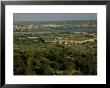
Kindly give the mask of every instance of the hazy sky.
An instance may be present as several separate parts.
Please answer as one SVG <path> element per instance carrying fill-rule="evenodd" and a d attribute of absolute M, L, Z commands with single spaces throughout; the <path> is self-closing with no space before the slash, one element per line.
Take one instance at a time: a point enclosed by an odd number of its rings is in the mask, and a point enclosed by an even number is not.
<path fill-rule="evenodd" d="M 97 18 L 97 14 L 95 13 L 14 13 L 14 21 L 56 21 L 71 20 L 96 20 Z"/>

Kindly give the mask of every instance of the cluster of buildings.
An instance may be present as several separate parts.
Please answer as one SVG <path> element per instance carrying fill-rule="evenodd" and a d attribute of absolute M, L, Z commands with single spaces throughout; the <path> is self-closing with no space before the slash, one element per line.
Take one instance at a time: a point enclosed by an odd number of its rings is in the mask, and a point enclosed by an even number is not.
<path fill-rule="evenodd" d="M 59 24 L 55 23 L 57 24 L 53 23 L 54 24 L 50 23 L 52 24 L 15 24 L 14 27 L 14 31 L 21 31 L 19 32 L 26 31 L 24 32 L 34 30 L 44 29 L 42 30 L 51 29 L 58 29 L 71 28 L 71 29 L 74 28 L 96 28 L 96 24 L 84 23 L 77 24 L 73 23 L 66 24 L 62 23 L 63 24 Z"/>

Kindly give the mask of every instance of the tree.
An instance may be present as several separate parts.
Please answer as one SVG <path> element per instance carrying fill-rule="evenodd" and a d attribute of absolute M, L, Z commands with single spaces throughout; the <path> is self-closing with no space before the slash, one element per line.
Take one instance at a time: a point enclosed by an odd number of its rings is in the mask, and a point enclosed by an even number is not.
<path fill-rule="evenodd" d="M 55 61 L 51 61 L 50 64 L 51 67 L 55 70 L 61 69 L 60 68 L 60 64 L 59 63 Z"/>
<path fill-rule="evenodd" d="M 45 41 L 43 37 L 38 37 L 38 41 L 42 43 L 45 43 Z"/>

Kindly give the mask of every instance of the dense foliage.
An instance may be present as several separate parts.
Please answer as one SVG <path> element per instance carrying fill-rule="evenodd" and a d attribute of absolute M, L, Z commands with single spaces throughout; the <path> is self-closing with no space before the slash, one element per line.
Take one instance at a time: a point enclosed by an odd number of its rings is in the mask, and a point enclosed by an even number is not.
<path fill-rule="evenodd" d="M 50 44 L 44 43 L 43 39 L 41 38 L 40 38 L 38 43 L 26 43 L 26 42 L 23 44 L 17 43 L 14 50 L 14 74 L 17 75 L 67 75 L 65 74 L 72 75 L 96 75 L 97 73 L 97 62 L 96 55 L 97 57 L 96 48 L 91 48 L 88 46 L 92 43 L 89 44 L 89 43 L 81 45 L 76 45 L 74 44 L 70 46 L 67 46 L 55 44 Z"/>

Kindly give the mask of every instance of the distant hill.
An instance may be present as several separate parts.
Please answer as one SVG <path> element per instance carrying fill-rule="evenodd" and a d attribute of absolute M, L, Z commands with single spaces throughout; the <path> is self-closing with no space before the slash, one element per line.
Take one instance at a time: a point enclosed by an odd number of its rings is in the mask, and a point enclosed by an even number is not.
<path fill-rule="evenodd" d="M 97 20 L 73 20 L 75 21 L 71 20 L 73 21 L 70 20 L 68 21 L 14 21 L 14 24 L 42 24 L 40 23 L 45 24 L 51 24 L 55 23 L 60 24 L 64 23 L 65 24 L 73 23 L 77 24 L 84 23 L 90 23 L 94 24 L 92 23 L 96 24 L 97 22 Z"/>

